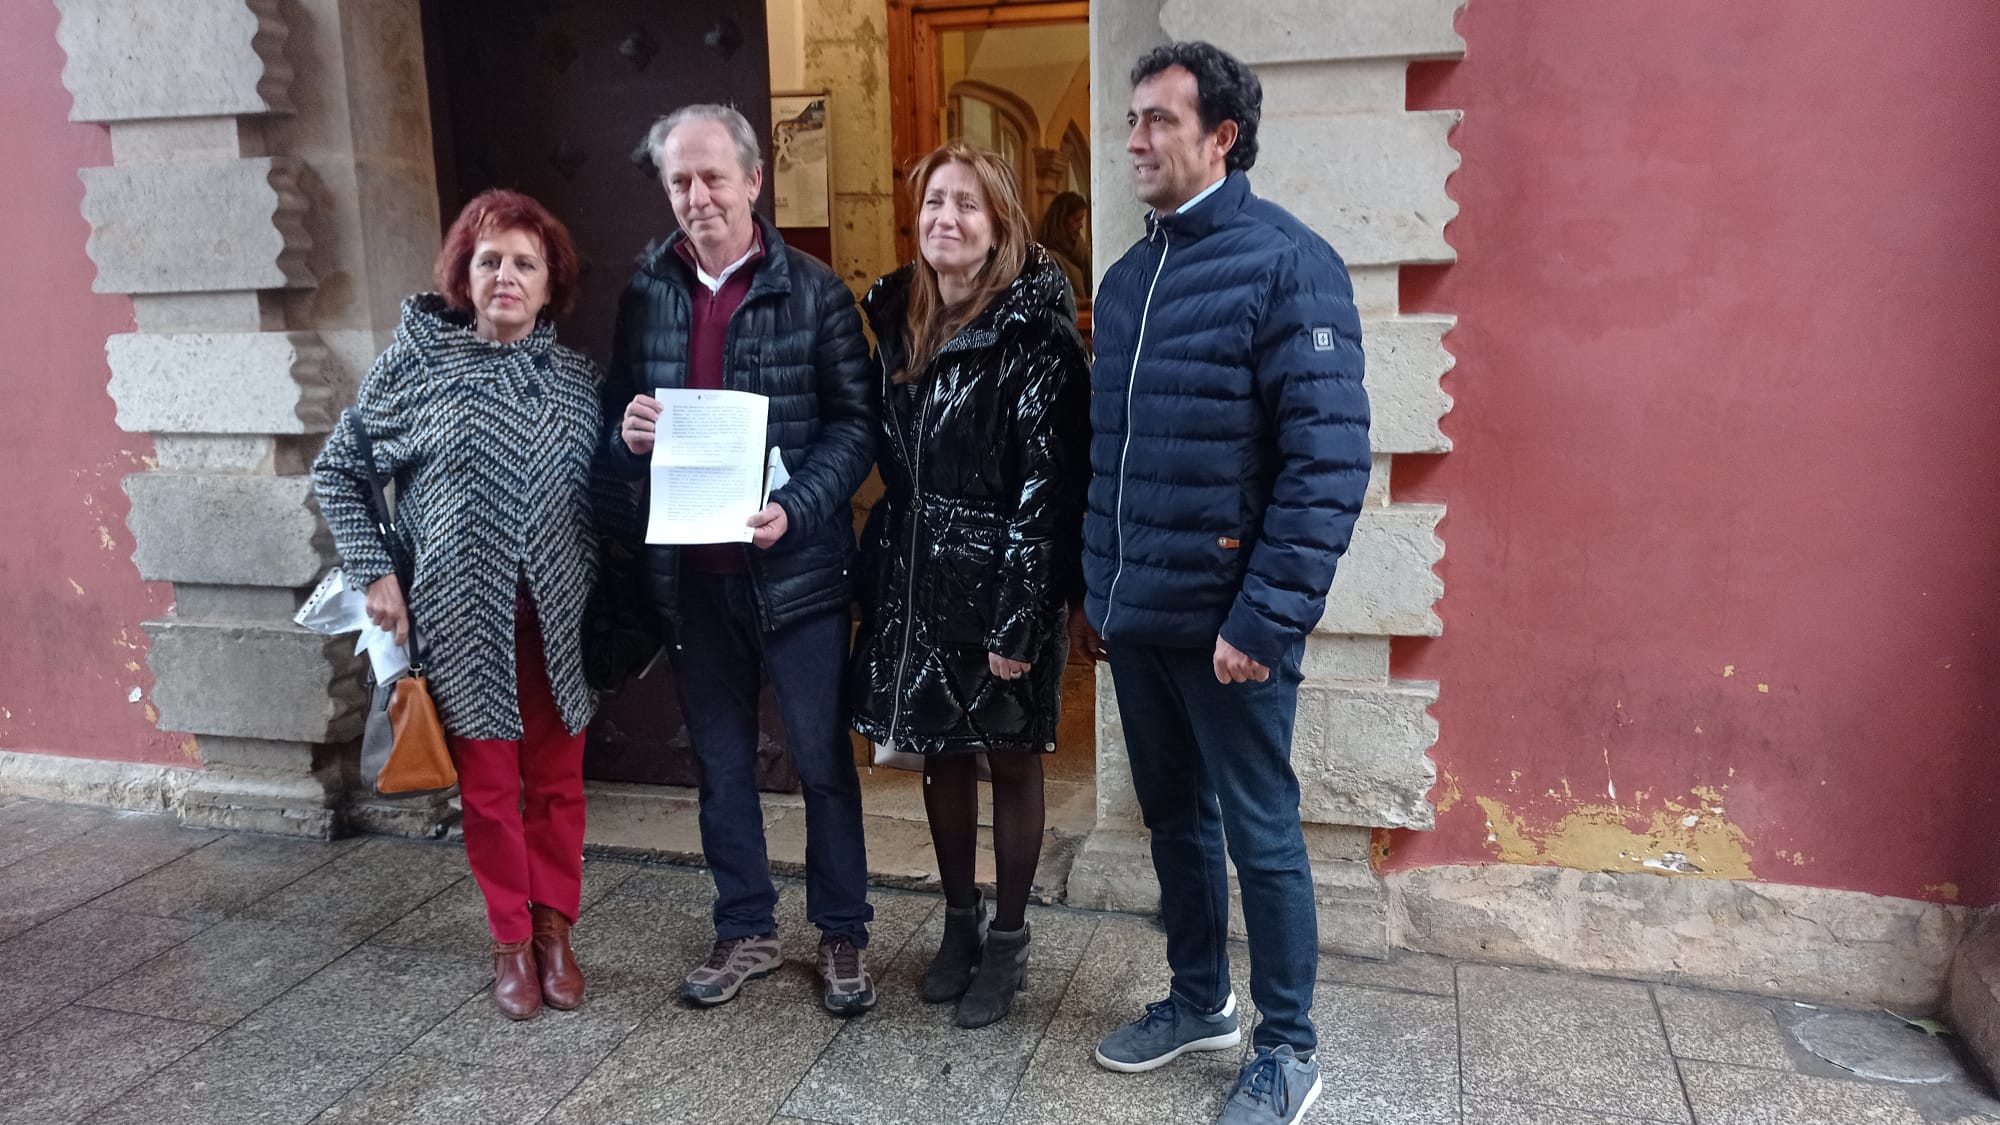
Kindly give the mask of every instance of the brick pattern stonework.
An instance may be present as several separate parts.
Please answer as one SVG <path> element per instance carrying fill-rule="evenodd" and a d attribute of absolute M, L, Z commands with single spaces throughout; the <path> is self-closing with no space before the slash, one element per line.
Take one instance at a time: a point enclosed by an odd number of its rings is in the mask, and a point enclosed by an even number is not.
<path fill-rule="evenodd" d="M 1459 57 L 1465 48 L 1452 23 L 1461 0 L 1363 0 L 1335 6 L 1286 0 L 1244 7 L 1193 0 L 1142 0 L 1093 8 L 1094 238 L 1102 265 L 1139 234 L 1130 175 L 1122 150 L 1130 62 L 1165 40 L 1210 40 L 1262 71 L 1266 91 L 1254 188 L 1298 214 L 1340 250 L 1351 268 L 1363 323 L 1376 464 L 1367 504 L 1329 596 L 1326 617 L 1310 639 L 1294 747 L 1325 948 L 1385 956 L 1390 937 L 1388 895 L 1366 858 L 1371 826 L 1431 828 L 1436 725 L 1427 712 L 1439 689 L 1435 683 L 1392 680 L 1389 669 L 1390 637 L 1439 635 L 1440 505 L 1395 503 L 1389 491 L 1389 469 L 1396 454 L 1448 452 L 1450 443 L 1438 424 L 1452 404 L 1439 382 L 1453 361 L 1441 342 L 1453 318 L 1399 313 L 1397 273 L 1401 265 L 1453 261 L 1443 229 L 1457 211 L 1444 186 L 1460 160 L 1447 139 L 1458 113 L 1406 111 L 1404 73 L 1412 60 Z M 1156 908 L 1157 890 L 1127 765 L 1109 673 L 1101 670 L 1098 697 L 1098 823 L 1071 873 L 1068 894 L 1074 904 L 1142 911 Z"/>
<path fill-rule="evenodd" d="M 81 170 L 97 291 L 132 294 L 138 330 L 106 341 L 120 426 L 155 436 L 159 466 L 126 478 L 137 566 L 143 578 L 175 584 L 175 610 L 147 626 L 161 727 L 196 735 L 204 765 L 160 792 L 189 823 L 328 837 L 346 820 L 423 830 L 439 809 L 349 807 L 345 755 L 362 724 L 362 697 L 351 643 L 298 631 L 289 615 L 334 558 L 304 471 L 367 364 L 388 339 L 401 295 L 424 287 L 439 231 L 426 107 L 421 49 L 417 0 L 192 0 L 167 6 L 107 0 L 58 0 L 73 118 L 110 128 L 114 165 Z"/>

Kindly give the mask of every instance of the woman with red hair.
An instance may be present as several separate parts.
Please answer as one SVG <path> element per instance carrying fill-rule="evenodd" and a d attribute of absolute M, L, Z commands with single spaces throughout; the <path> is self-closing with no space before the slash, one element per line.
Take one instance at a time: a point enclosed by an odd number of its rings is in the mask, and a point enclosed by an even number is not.
<path fill-rule="evenodd" d="M 492 189 L 471 200 L 449 230 L 434 270 L 438 291 L 407 298 L 395 338 L 364 379 L 357 399 L 366 435 L 357 435 L 344 415 L 313 467 L 316 490 L 350 582 L 365 592 L 370 617 L 405 640 L 412 616 L 421 623 L 417 644 L 460 777 L 466 856 L 485 899 L 494 945 L 496 1003 L 509 1018 L 526 1019 L 543 1006 L 575 1008 L 585 985 L 567 935 L 579 909 L 584 818 L 582 751 L 595 700 L 582 672 L 582 624 L 596 563 L 590 488 L 602 376 L 584 356 L 557 343 L 550 315 L 569 306 L 577 289 L 578 261 L 570 234 L 539 202 L 516 192 Z M 396 481 L 398 552 L 412 567 L 399 577 L 385 534 L 370 511 L 365 436 L 377 472 Z"/>

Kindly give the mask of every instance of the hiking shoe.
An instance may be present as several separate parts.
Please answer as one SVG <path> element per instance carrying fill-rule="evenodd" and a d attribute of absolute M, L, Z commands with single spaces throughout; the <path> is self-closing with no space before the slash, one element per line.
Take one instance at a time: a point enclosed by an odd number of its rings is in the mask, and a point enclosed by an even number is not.
<path fill-rule="evenodd" d="M 1200 1014 L 1174 997 L 1149 1004 L 1141 1018 L 1107 1035 L 1096 1048 L 1095 1059 L 1104 1068 L 1127 1073 L 1142 1073 L 1162 1066 L 1186 1052 L 1228 1049 L 1240 1045 L 1241 1039 L 1232 992 L 1221 1011 L 1213 1014 Z"/>
<path fill-rule="evenodd" d="M 780 946 L 776 934 L 717 940 L 707 961 L 689 972 L 684 979 L 681 992 L 684 999 L 700 1006 L 715 1006 L 732 1000 L 747 981 L 769 975 L 782 965 Z"/>
<path fill-rule="evenodd" d="M 1252 1060 L 1242 1071 L 1235 1089 L 1217 1121 L 1217 1125 L 1290 1125 L 1301 1120 L 1322 1091 L 1320 1072 L 1315 1058 L 1298 1056 L 1289 1044 L 1273 1048 L 1259 1048 Z"/>
<path fill-rule="evenodd" d="M 876 993 L 863 951 L 843 935 L 823 939 L 818 948 L 818 971 L 824 983 L 823 1003 L 827 1010 L 837 1015 L 853 1016 L 870 1010 L 876 1004 Z"/>

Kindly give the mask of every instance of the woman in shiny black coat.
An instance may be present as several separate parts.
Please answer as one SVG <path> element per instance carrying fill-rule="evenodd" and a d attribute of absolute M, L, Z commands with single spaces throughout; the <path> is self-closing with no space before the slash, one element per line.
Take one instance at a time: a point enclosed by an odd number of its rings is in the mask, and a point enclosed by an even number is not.
<path fill-rule="evenodd" d="M 879 280 L 862 303 L 877 336 L 884 395 L 878 463 L 886 489 L 863 533 L 862 618 L 850 675 L 856 729 L 878 743 L 925 756 L 925 799 L 948 908 L 944 941 L 922 984 L 925 1000 L 958 1002 L 957 1023 L 972 1028 L 996 1021 L 1008 1012 L 1027 961 L 1026 899 L 1039 856 L 1044 817 L 1041 754 L 1054 749 L 1067 642 L 1066 606 L 1078 591 L 1081 512 L 1087 479 L 1088 363 L 1074 323 L 1074 300 L 1060 267 L 1031 241 L 1010 168 L 991 153 L 954 142 L 917 164 L 920 259 Z M 997 900 L 989 934 L 974 877 L 979 753 L 987 754 L 993 781 Z"/>

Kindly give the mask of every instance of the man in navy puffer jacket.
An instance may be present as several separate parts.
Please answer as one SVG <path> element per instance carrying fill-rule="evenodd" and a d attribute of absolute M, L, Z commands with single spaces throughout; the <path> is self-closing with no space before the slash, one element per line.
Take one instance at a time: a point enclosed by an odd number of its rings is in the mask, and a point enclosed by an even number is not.
<path fill-rule="evenodd" d="M 1318 950 L 1313 885 L 1299 817 L 1299 787 L 1289 761 L 1305 637 L 1317 621 L 1362 503 L 1371 464 L 1360 330 L 1347 272 L 1335 250 L 1285 210 L 1252 194 L 1246 173 L 1254 162 L 1262 90 L 1254 72 L 1208 43 L 1177 43 L 1155 50 L 1136 65 L 1128 147 L 1148 215 L 1147 235 L 1104 275 L 1094 309 L 1091 480 L 1086 528 L 1087 617 L 1110 660 L 1137 793 L 1151 835 L 1173 976 L 1171 996 L 1101 1042 L 1096 1060 L 1115 1071 L 1150 1070 L 1189 1050 L 1222 1049 L 1241 1042 L 1227 964 L 1228 903 L 1224 843 L 1240 877 L 1251 962 L 1250 991 L 1263 1020 L 1222 1122 L 1295 1122 L 1320 1090 L 1310 1009 Z"/>

